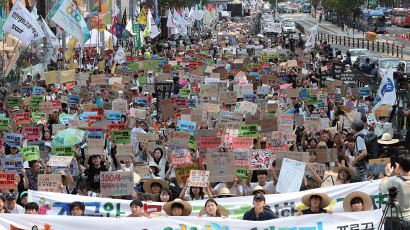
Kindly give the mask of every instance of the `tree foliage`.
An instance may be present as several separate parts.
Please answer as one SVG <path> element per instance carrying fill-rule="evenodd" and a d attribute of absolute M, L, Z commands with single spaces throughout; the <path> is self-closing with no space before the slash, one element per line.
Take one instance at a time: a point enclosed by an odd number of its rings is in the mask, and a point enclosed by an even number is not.
<path fill-rule="evenodd" d="M 348 13 L 352 12 L 355 8 L 357 8 L 365 2 L 368 0 L 322 0 L 322 6 L 326 7 L 327 8 L 335 10 L 339 12 Z"/>

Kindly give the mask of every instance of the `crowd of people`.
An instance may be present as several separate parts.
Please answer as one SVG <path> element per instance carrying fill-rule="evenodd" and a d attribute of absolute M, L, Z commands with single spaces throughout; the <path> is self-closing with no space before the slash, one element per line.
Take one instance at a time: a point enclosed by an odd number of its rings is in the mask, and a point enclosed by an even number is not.
<path fill-rule="evenodd" d="M 152 42 L 152 48 L 145 47 L 141 56 L 127 63 L 141 63 L 137 71 L 127 71 L 126 65 L 117 67 L 116 74 L 111 74 L 112 66 L 103 70 L 94 68 L 103 58 L 110 60 L 113 56 L 106 56 L 99 59 L 96 53 L 90 53 L 93 57 L 83 70 L 77 69 L 77 74 L 82 71 L 90 75 L 86 82 L 72 87 L 65 83 L 47 82 L 39 74 L 34 77 L 30 74 L 22 76 L 21 89 L 7 94 L 2 103 L 2 118 L 9 118 L 9 126 L 1 131 L 2 141 L 2 158 L 27 157 L 22 151 L 25 147 L 44 143 L 44 147 L 35 159 L 26 160 L 18 171 L 15 183 L 15 189 L 1 190 L 0 213 L 29 214 L 41 214 L 38 203 L 27 201 L 28 190 L 38 190 L 38 177 L 43 174 L 60 174 L 62 179 L 56 192 L 81 196 L 108 197 L 101 192 L 100 174 L 107 171 L 134 171 L 134 189 L 130 195 L 110 198 L 130 200 L 131 217 L 150 217 L 143 210 L 143 202 L 163 202 L 163 209 L 168 216 L 189 216 L 193 209 L 188 201 L 207 200 L 199 216 L 229 218 L 228 211 L 217 202 L 219 198 L 253 196 L 253 208 L 244 214 L 243 220 L 267 220 L 278 218 L 266 203 L 267 195 L 278 193 L 276 189 L 280 174 L 287 174 L 278 166 L 284 158 L 276 157 L 278 152 L 290 152 L 302 155 L 308 152 L 308 160 L 300 191 L 319 188 L 325 184 L 325 175 L 315 167 L 320 163 L 326 171 L 335 174 L 333 186 L 383 178 L 380 188 L 385 194 L 392 184 L 399 187 L 399 200 L 404 219 L 410 222 L 410 156 L 394 137 L 392 133 L 384 132 L 375 143 L 381 147 L 370 153 L 368 138 L 373 133 L 376 122 L 385 120 L 387 116 L 370 114 L 372 104 L 355 93 L 351 84 L 336 85 L 329 68 L 322 68 L 337 62 L 347 62 L 340 51 L 333 52 L 320 45 L 306 53 L 303 46 L 292 37 L 285 39 L 280 35 L 269 38 L 249 33 L 258 21 L 256 11 L 253 19 L 236 22 L 221 21 L 216 23 L 214 32 L 206 38 L 197 37 L 191 42 L 157 46 Z M 188 186 L 190 180 L 178 180 L 176 170 L 180 165 L 176 161 L 183 148 L 191 163 L 197 163 L 199 170 L 207 170 L 206 156 L 214 152 L 233 152 L 248 156 L 249 152 L 256 149 L 271 149 L 271 161 L 268 169 L 252 170 L 248 165 L 246 176 L 233 174 L 232 179 L 215 182 L 211 176 L 205 187 Z M 81 129 L 69 120 L 87 122 L 86 131 L 81 140 L 73 142 L 73 159 L 67 166 L 56 169 L 47 162 L 54 154 L 54 142 L 61 131 L 70 128 Z M 326 194 L 313 192 L 300 198 L 307 209 L 296 212 L 296 216 L 320 213 L 332 213 L 332 209 L 327 209 L 332 198 Z M 16 114 L 43 112 L 44 108 L 30 102 L 30 94 L 22 90 L 28 87 L 34 94 L 34 88 L 43 87 L 43 102 L 61 102 L 61 107 L 53 107 L 43 119 L 28 118 L 28 123 L 21 123 Z M 358 191 L 346 195 L 343 205 L 345 212 L 372 210 L 371 198 L 368 194 Z M 259 128 L 250 147 L 241 150 L 233 148 L 232 137 L 245 137 L 246 133 L 237 130 L 247 124 L 257 124 Z M 120 152 L 119 143 L 106 128 L 110 124 L 121 124 L 121 129 L 130 131 L 131 152 Z M 92 139 L 93 125 L 102 124 L 101 152 L 91 154 L 87 142 Z M 391 157 L 391 163 L 375 176 L 370 170 L 369 159 Z M 106 116 L 117 99 L 126 100 L 126 109 L 117 121 Z M 201 137 L 221 137 L 221 144 L 216 148 L 202 149 L 200 142 Z M 111 78 L 122 78 L 120 85 L 124 87 L 118 91 L 117 83 L 95 83 L 93 77 L 102 75 Z M 82 202 L 73 202 L 70 206 L 70 216 L 84 216 L 85 207 Z M 187 131 L 190 135 L 188 144 L 171 142 L 173 136 Z M 25 127 L 37 127 L 40 131 L 38 137 L 28 137 L 23 131 Z M 161 67 L 143 67 L 142 62 L 149 60 L 161 60 Z M 140 134 L 158 134 L 158 139 L 151 141 L 141 141 Z M 290 127 L 282 126 L 281 115 L 292 115 Z M 21 98 L 17 106 L 9 106 L 7 98 Z M 330 150 L 335 157 L 322 161 L 323 152 Z M 309 101 L 299 89 L 309 90 L 309 96 L 321 100 Z M 156 86 L 162 84 L 170 84 L 169 95 Z M 105 123 L 91 119 L 91 111 L 98 111 L 98 115 Z M 149 176 L 140 174 L 137 169 L 143 166 L 149 169 Z M 183 121 L 194 123 L 194 131 L 184 128 Z M 23 134 L 17 143 L 9 138 L 10 134 Z M 151 194 L 150 199 L 141 200 L 140 193 Z M 73 95 L 78 97 L 80 101 L 74 102 L 68 100 Z M 289 135 L 287 139 L 274 137 L 284 133 Z M 410 111 L 404 110 L 399 114 L 408 117 Z M 136 99 L 147 96 L 147 103 Z M 312 125 L 311 118 L 322 121 Z M 95 105 L 95 110 L 88 110 L 89 105 Z M 359 117 L 352 117 L 353 112 L 360 113 Z M 68 120 L 60 119 L 66 115 L 71 115 Z M 7 172 L 6 166 L 2 165 L 2 171 Z M 136 111 L 142 111 L 143 115 L 136 115 Z M 56 130 L 58 124 L 65 126 Z"/>

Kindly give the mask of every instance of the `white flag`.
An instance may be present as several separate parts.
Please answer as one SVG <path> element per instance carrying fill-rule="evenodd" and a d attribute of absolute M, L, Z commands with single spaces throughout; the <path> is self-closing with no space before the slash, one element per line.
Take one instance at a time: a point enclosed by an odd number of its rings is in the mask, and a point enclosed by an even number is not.
<path fill-rule="evenodd" d="M 172 13 L 170 9 L 168 11 L 167 26 L 168 27 L 171 29 L 175 28 L 175 24 L 174 22 Z"/>
<path fill-rule="evenodd" d="M 46 38 L 48 38 L 53 46 L 53 47 L 57 49 L 59 45 L 59 41 L 58 39 L 51 30 L 44 19 L 42 19 L 42 27 Z"/>
<path fill-rule="evenodd" d="M 314 48 L 316 35 L 317 33 L 318 25 L 314 25 L 316 26 L 311 27 L 310 31 L 310 35 L 308 40 L 306 41 L 305 46 L 306 47 L 305 50 L 306 51 L 310 49 L 313 49 Z"/>
<path fill-rule="evenodd" d="M 119 47 L 114 57 L 114 61 L 121 65 L 122 64 L 126 61 L 125 53 L 123 48 L 121 47 Z"/>
<path fill-rule="evenodd" d="M 394 105 L 396 101 L 396 94 L 395 83 L 393 77 L 393 69 L 391 63 L 390 65 L 386 73 L 385 73 L 377 92 L 376 98 L 373 105 L 372 112 L 374 113 L 376 109 L 382 105 Z"/>
<path fill-rule="evenodd" d="M 32 14 L 19 2 L 21 1 L 16 1 L 9 15 L 3 25 L 2 30 L 12 34 L 22 41 L 27 47 L 32 40 L 38 40 L 43 38 L 44 34 L 38 22 L 34 19 Z"/>
<path fill-rule="evenodd" d="M 150 24 L 150 35 L 149 35 L 152 39 L 158 36 L 160 33 L 154 19 L 153 18 L 153 17 L 150 10 L 148 10 L 148 15 L 149 21 L 148 21 Z"/>

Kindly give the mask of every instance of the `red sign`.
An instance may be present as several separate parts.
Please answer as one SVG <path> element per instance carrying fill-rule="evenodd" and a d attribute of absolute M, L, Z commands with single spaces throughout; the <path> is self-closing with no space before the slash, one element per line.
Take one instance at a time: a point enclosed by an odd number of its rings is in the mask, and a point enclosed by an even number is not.
<path fill-rule="evenodd" d="M 14 115 L 14 119 L 15 123 L 20 124 L 18 125 L 23 124 L 31 124 L 31 116 L 30 112 L 25 112 L 27 113 L 15 113 Z"/>
<path fill-rule="evenodd" d="M 22 132 L 23 137 L 29 139 L 33 139 L 40 138 L 40 127 L 23 127 Z"/>
<path fill-rule="evenodd" d="M 61 105 L 61 100 L 50 100 L 47 102 L 51 102 L 53 105 L 53 109 L 61 109 L 62 108 Z"/>
<path fill-rule="evenodd" d="M 108 124 L 107 127 L 107 132 L 110 133 L 111 133 L 111 130 L 125 130 L 126 128 L 125 124 Z"/>
<path fill-rule="evenodd" d="M 239 149 L 244 148 L 248 149 L 252 147 L 253 143 L 253 137 L 232 137 L 232 148 L 235 149 Z"/>
<path fill-rule="evenodd" d="M 220 137 L 200 137 L 200 147 L 204 149 L 211 148 L 219 148 L 222 143 L 222 138 Z"/>
<path fill-rule="evenodd" d="M 10 173 L 6 172 L 0 172 L 0 190 L 5 190 L 16 189 L 16 173 L 14 172 Z"/>

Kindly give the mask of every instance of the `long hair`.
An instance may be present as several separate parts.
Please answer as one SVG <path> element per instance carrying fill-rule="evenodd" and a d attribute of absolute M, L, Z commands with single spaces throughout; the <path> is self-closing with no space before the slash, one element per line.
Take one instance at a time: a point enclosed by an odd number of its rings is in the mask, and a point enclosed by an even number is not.
<path fill-rule="evenodd" d="M 218 203 L 213 199 L 208 199 L 205 204 L 205 208 L 206 210 L 206 206 L 209 202 L 213 203 L 218 207 Z M 216 215 L 216 217 L 222 217 L 222 216 L 219 212 L 217 208 Z"/>
<path fill-rule="evenodd" d="M 205 194 L 202 187 L 199 187 L 200 191 L 199 190 L 199 194 L 201 198 L 202 199 L 203 199 Z M 191 198 L 194 199 L 194 193 L 193 195 L 192 188 L 194 187 L 190 187 L 190 192 L 189 193 Z"/>

